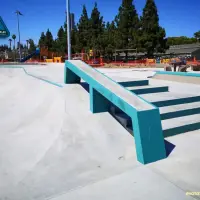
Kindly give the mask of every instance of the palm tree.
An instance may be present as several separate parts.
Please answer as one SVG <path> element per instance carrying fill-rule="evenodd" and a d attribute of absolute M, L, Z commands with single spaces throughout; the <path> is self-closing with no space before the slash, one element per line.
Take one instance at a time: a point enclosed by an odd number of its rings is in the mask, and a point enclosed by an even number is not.
<path fill-rule="evenodd" d="M 12 39 L 7 40 L 9 41 L 10 49 L 11 50 L 12 43 Z"/>
<path fill-rule="evenodd" d="M 27 48 L 28 50 L 29 40 L 26 40 L 27 46 Z"/>
<path fill-rule="evenodd" d="M 12 38 L 14 41 L 14 48 L 15 50 L 15 45 L 16 35 L 14 34 L 13 33 Z"/>

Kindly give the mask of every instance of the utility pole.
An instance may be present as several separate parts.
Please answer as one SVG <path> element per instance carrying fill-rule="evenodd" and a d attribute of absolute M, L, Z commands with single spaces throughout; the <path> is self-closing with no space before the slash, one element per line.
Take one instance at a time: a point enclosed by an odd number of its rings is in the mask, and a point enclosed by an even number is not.
<path fill-rule="evenodd" d="M 68 60 L 71 60 L 71 33 L 70 18 L 70 0 L 66 0 L 67 8 L 67 34 L 68 48 Z"/>
<path fill-rule="evenodd" d="M 21 47 L 20 34 L 20 30 L 19 19 L 19 15 L 22 15 L 20 11 L 17 10 L 15 13 L 17 14 L 17 18 L 18 28 L 19 42 L 19 55 L 21 61 Z"/>

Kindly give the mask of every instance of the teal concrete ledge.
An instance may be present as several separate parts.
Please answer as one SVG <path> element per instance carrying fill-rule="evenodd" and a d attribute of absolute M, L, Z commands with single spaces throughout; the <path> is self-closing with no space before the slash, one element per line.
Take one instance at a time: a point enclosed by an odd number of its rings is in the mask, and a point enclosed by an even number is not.
<path fill-rule="evenodd" d="M 24 67 L 18 66 L 0 66 L 0 68 L 8 68 L 19 69 L 23 69 L 24 73 L 27 75 L 37 79 L 43 81 L 47 83 L 55 86 L 60 87 L 62 88 L 63 86 L 62 85 L 55 82 L 53 82 L 49 80 L 36 76 L 28 72 L 27 71 Z"/>
<path fill-rule="evenodd" d="M 163 135 L 160 116 L 159 109 L 153 105 L 149 103 L 111 79 L 85 63 L 81 61 L 77 60 L 65 61 L 64 80 L 65 84 L 79 83 L 81 78 L 88 83 L 90 88 L 90 109 L 92 113 L 108 112 L 111 103 L 115 105 L 129 116 L 131 117 L 134 129 L 135 144 L 136 148 L 137 157 L 138 161 L 143 164 L 147 164 L 153 162 L 166 158 L 166 152 Z"/>
<path fill-rule="evenodd" d="M 169 75 L 180 76 L 195 77 L 199 77 L 200 79 L 200 72 L 199 74 L 197 73 L 183 72 L 177 72 L 163 71 L 156 71 L 156 72 L 153 77 L 160 74 L 165 75 Z"/>
<path fill-rule="evenodd" d="M 149 80 L 137 80 L 135 81 L 120 82 L 117 82 L 124 87 L 128 87 L 139 86 L 144 86 L 149 85 Z"/>
<path fill-rule="evenodd" d="M 146 88 L 135 89 L 129 90 L 132 92 L 133 92 L 138 95 L 152 93 L 153 93 L 168 92 L 169 90 L 168 86 L 162 86 L 158 87 Z"/>

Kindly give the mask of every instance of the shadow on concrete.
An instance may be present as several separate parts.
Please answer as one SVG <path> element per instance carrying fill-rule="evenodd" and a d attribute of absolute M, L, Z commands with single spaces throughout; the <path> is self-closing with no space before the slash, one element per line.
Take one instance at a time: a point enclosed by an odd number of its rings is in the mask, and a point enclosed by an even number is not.
<path fill-rule="evenodd" d="M 165 144 L 166 151 L 167 157 L 169 156 L 176 146 L 168 141 L 166 140 L 164 140 Z"/>
<path fill-rule="evenodd" d="M 85 82 L 81 82 L 80 84 L 89 94 L 89 84 Z"/>

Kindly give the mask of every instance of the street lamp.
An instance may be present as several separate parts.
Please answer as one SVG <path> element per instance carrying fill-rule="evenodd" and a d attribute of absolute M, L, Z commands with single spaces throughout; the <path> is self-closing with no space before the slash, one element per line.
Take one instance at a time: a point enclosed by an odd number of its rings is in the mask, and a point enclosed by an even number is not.
<path fill-rule="evenodd" d="M 19 19 L 19 15 L 23 15 L 22 14 L 21 12 L 17 10 L 15 13 L 17 14 L 18 30 L 19 40 L 19 51 L 20 61 L 21 59 L 21 47 L 20 36 L 20 32 Z"/>
<path fill-rule="evenodd" d="M 67 8 L 67 34 L 68 48 L 68 60 L 71 60 L 71 32 L 70 27 L 71 29 L 70 22 L 70 0 L 66 0 Z"/>

